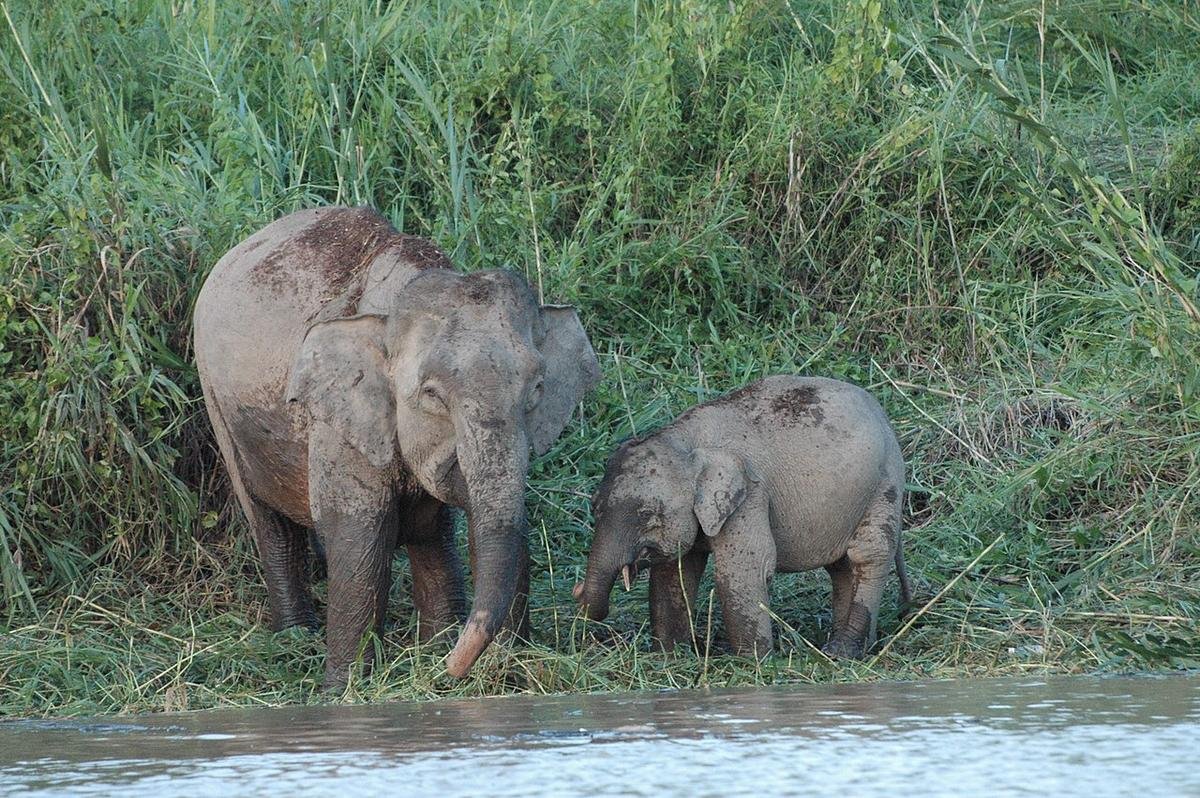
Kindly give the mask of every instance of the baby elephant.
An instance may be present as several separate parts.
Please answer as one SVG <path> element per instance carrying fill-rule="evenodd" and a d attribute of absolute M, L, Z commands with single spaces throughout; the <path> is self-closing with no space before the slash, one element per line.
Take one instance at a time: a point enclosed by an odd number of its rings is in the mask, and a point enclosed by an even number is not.
<path fill-rule="evenodd" d="M 697 586 L 710 553 L 714 556 L 715 579 L 729 641 L 739 653 L 767 654 L 772 646 L 768 585 L 775 572 L 801 572 L 824 566 L 832 578 L 833 627 L 823 651 L 833 657 L 860 657 L 874 642 L 881 596 L 894 561 L 904 602 L 911 594 L 899 542 L 904 466 L 897 439 L 880 405 L 865 390 L 837 380 L 774 375 L 689 410 L 658 432 L 624 443 L 607 463 L 605 476 L 594 498 L 595 535 L 584 581 L 576 586 L 573 594 L 593 620 L 606 618 L 613 581 L 621 574 L 627 591 L 641 567 L 650 568 L 650 609 L 653 634 L 665 651 L 680 643 L 694 644 L 691 620 Z"/>

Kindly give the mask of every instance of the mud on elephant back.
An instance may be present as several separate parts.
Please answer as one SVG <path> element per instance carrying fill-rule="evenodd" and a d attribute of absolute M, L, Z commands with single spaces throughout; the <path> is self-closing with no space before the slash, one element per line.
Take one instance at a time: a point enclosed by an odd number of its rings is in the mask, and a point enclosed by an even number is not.
<path fill-rule="evenodd" d="M 524 495 L 529 456 L 546 453 L 600 373 L 596 357 L 573 308 L 539 304 L 524 277 L 506 271 L 456 272 L 440 249 L 424 239 L 400 234 L 373 209 L 333 207 L 300 211 L 283 217 L 242 241 L 215 264 L 197 299 L 194 317 L 194 346 L 206 406 L 237 497 L 256 538 L 275 628 L 317 624 L 307 580 L 308 530 L 313 530 L 326 551 L 328 577 L 326 688 L 339 688 L 367 628 L 383 629 L 394 546 L 405 546 L 412 571 L 412 595 L 422 640 L 467 620 L 447 663 L 449 674 L 464 677 L 504 623 L 523 634 L 527 626 L 528 560 Z M 466 616 L 462 569 L 453 537 L 451 506 L 466 510 L 475 600 Z"/>

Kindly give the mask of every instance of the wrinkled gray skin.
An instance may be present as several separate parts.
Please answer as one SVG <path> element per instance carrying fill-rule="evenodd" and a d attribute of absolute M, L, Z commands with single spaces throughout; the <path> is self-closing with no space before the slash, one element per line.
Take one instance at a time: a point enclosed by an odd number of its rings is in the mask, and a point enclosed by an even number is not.
<path fill-rule="evenodd" d="M 697 586 L 710 553 L 714 560 L 714 575 L 729 641 L 739 653 L 767 654 L 772 645 L 768 587 L 775 572 L 796 572 L 825 567 L 833 581 L 833 629 L 823 650 L 832 657 L 860 657 L 874 642 L 881 596 L 894 562 L 901 581 L 903 600 L 911 598 L 899 540 L 904 467 L 898 442 L 881 407 L 868 393 L 850 384 L 828 379 L 775 375 L 693 408 L 653 435 L 624 443 L 608 462 L 604 478 L 594 498 L 595 534 L 584 581 L 576 586 L 575 595 L 591 619 L 607 617 L 610 591 L 618 575 L 635 576 L 640 567 L 650 567 L 650 606 L 652 630 L 663 650 L 671 651 L 679 642 L 694 645 L 692 618 Z"/>
<path fill-rule="evenodd" d="M 596 358 L 572 308 L 539 305 L 523 277 L 500 271 L 459 274 L 431 242 L 399 234 L 372 209 L 324 208 L 297 212 L 274 222 L 240 243 L 216 264 L 197 299 L 194 317 L 195 352 L 208 412 L 237 496 L 257 539 L 275 628 L 316 624 L 306 581 L 307 529 L 314 529 L 326 552 L 328 579 L 326 687 L 341 686 L 364 631 L 383 625 L 394 545 L 407 546 L 422 640 L 462 620 L 465 601 L 449 506 L 466 509 L 476 601 L 446 666 L 451 675 L 464 676 L 504 622 L 524 633 L 528 579 L 524 490 L 530 449 L 543 454 L 561 432 L 579 399 L 599 379 Z"/>

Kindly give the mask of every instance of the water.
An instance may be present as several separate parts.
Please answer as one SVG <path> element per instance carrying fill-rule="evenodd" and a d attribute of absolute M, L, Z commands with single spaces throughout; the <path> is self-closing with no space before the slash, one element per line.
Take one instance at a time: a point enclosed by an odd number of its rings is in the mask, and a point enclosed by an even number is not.
<path fill-rule="evenodd" d="M 49 795 L 175 794 L 195 796 L 368 794 L 399 790 L 403 795 L 655 795 L 844 794 L 856 796 L 1024 795 L 1155 796 L 1200 795 L 1200 677 L 997 680 L 786 687 L 587 696 L 524 697 L 365 706 L 232 710 L 79 721 L 23 721 L 0 723 L 0 794 Z"/>

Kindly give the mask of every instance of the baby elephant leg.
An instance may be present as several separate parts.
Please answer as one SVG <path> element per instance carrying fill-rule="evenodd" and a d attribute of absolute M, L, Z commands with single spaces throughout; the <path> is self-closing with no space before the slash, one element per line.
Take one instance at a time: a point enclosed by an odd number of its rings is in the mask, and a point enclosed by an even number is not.
<path fill-rule="evenodd" d="M 678 560 L 672 560 L 652 567 L 650 573 L 650 605 L 651 627 L 658 646 L 665 652 L 670 653 L 680 644 L 695 646 L 694 630 L 695 602 L 697 587 L 706 565 L 708 554 L 702 551 L 692 551 L 685 554 Z"/>
<path fill-rule="evenodd" d="M 822 649 L 829 656 L 843 658 L 859 658 L 875 643 L 878 612 L 885 584 L 893 566 L 900 519 L 896 488 L 888 487 L 874 501 L 851 537 L 845 556 L 827 568 L 833 584 L 833 626 L 830 639 Z"/>
<path fill-rule="evenodd" d="M 764 657 L 772 651 L 772 625 L 769 610 L 769 588 L 770 574 L 763 573 L 763 569 L 755 569 L 755 572 L 716 573 L 715 579 L 727 636 L 732 647 L 738 654 Z"/>
<path fill-rule="evenodd" d="M 715 565 L 714 576 L 727 637 L 734 650 L 743 655 L 765 656 L 772 651 L 772 624 L 769 609 L 769 586 L 776 568 L 776 549 L 764 508 L 758 513 L 744 507 L 736 522 L 728 523 L 713 545 Z"/>
<path fill-rule="evenodd" d="M 777 553 L 769 518 L 766 493 L 755 479 L 748 484 L 743 502 L 714 535 L 709 532 L 714 563 L 714 576 L 727 638 L 737 654 L 765 657 L 772 650 L 772 627 L 769 609 L 769 584 L 776 570 Z"/>

